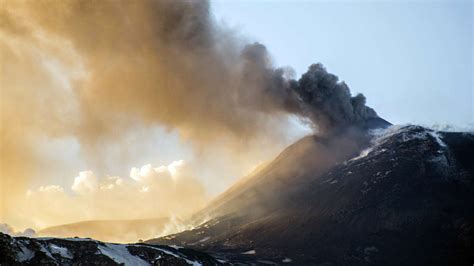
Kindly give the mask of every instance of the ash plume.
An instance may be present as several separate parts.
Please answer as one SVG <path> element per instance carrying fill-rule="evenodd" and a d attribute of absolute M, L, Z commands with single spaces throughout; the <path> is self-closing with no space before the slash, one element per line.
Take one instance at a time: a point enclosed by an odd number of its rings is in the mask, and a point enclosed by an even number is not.
<path fill-rule="evenodd" d="M 319 64 L 314 65 L 297 81 L 290 79 L 291 71 L 283 68 L 275 68 L 264 45 L 257 43 L 240 46 L 244 42 L 213 22 L 208 1 L 126 1 L 119 3 L 115 1 L 103 1 L 97 2 L 69 0 L 60 2 L 34 1 L 23 3 L 7 2 L 3 30 L 32 40 L 36 29 L 71 42 L 90 76 L 74 84 L 81 118 L 78 122 L 78 134 L 85 143 L 92 136 L 106 134 L 111 135 L 110 128 L 119 124 L 107 122 L 113 119 L 123 120 L 125 116 L 136 116 L 148 123 L 160 123 L 181 129 L 195 139 L 206 139 L 215 137 L 211 132 L 224 132 L 235 136 L 252 135 L 268 125 L 268 117 L 284 114 L 295 114 L 309 117 L 315 125 L 326 129 L 360 121 L 369 116 L 375 116 L 375 112 L 365 106 L 365 99 L 361 94 L 351 98 L 349 88 L 334 75 L 329 73 Z M 29 18 L 35 24 L 29 24 L 17 18 L 22 15 Z M 13 5 L 10 11 L 8 3 Z"/>
<path fill-rule="evenodd" d="M 366 99 L 363 94 L 359 94 L 352 96 L 349 88 L 345 82 L 340 82 L 337 76 L 328 72 L 321 63 L 310 65 L 309 70 L 296 82 L 293 82 L 293 88 L 298 95 L 306 115 L 310 118 L 312 122 L 323 130 L 330 131 L 350 126 L 359 125 L 365 123 L 368 119 L 378 117 L 375 111 L 366 105 Z"/>
<path fill-rule="evenodd" d="M 231 31 L 220 26 L 214 21 L 208 1 L 131 1 L 86 1 L 76 0 L 54 1 L 22 1 L 4 0 L 0 6 L 0 56 L 2 66 L 0 80 L 2 97 L 1 128 L 1 186 L 23 191 L 31 178 L 45 175 L 45 171 L 52 171 L 47 157 L 39 144 L 45 140 L 72 139 L 77 142 L 87 164 L 94 167 L 107 157 L 107 146 L 122 145 L 126 133 L 159 125 L 177 131 L 182 138 L 191 141 L 194 146 L 210 152 L 209 143 L 224 143 L 230 149 L 253 149 L 247 142 L 280 141 L 288 130 L 288 116 L 295 116 L 311 121 L 319 134 L 329 134 L 334 130 L 361 123 L 367 118 L 376 116 L 375 112 L 365 105 L 365 98 L 361 95 L 351 96 L 349 88 L 334 75 L 330 74 L 319 64 L 313 65 L 299 80 L 295 80 L 291 68 L 276 68 L 265 46 L 259 43 L 249 44 Z M 15 193 L 9 192 L 9 197 L 0 195 L 0 215 L 8 212 L 8 204 Z"/>
<path fill-rule="evenodd" d="M 253 84 L 258 84 L 258 89 L 262 91 L 265 96 L 260 101 L 261 106 L 269 106 L 285 112 L 309 119 L 321 135 L 326 134 L 352 126 L 361 126 L 369 119 L 378 117 L 375 111 L 366 105 L 366 98 L 362 93 L 352 96 L 349 88 L 345 82 L 341 82 L 337 76 L 328 72 L 321 63 L 312 64 L 299 80 L 288 78 L 289 69 L 273 68 L 268 64 L 269 58 L 267 51 L 264 45 L 256 43 L 245 46 L 242 56 L 246 63 L 244 69 L 244 78 Z M 246 99 L 248 103 L 252 99 Z"/>

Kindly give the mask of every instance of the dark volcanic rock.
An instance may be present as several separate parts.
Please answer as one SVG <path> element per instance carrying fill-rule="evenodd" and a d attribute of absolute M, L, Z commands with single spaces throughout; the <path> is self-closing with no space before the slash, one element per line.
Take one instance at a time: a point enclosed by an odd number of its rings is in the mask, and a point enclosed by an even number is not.
<path fill-rule="evenodd" d="M 15 237 L 0 233 L 0 265 L 22 265 L 26 264 L 31 265 L 219 265 L 220 263 L 212 257 L 204 253 L 183 248 L 143 244 L 114 244 L 101 242 L 90 239 L 72 238 L 68 239 L 54 238 L 37 238 Z"/>
<path fill-rule="evenodd" d="M 355 152 L 361 147 L 346 139 L 322 139 L 308 137 L 291 146 L 270 164 L 254 176 L 238 183 L 217 199 L 195 218 L 210 217 L 207 222 L 192 230 L 150 241 L 148 243 L 176 244 L 219 254 L 232 261 L 262 262 L 334 265 L 471 265 L 474 261 L 474 138 L 473 134 L 438 132 L 416 126 L 390 128 L 373 136 L 372 143 L 361 152 Z"/>

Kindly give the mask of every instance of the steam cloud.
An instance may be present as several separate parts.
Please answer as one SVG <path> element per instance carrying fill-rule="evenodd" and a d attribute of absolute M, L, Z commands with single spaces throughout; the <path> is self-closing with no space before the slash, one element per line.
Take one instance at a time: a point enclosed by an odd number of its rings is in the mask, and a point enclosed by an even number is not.
<path fill-rule="evenodd" d="M 47 185 L 27 191 L 25 201 L 17 201 L 16 206 L 22 209 L 24 218 L 33 217 L 36 226 L 40 228 L 46 227 L 52 224 L 65 224 L 79 221 L 92 220 L 102 220 L 111 219 L 126 220 L 132 217 L 170 217 L 174 216 L 183 217 L 190 214 L 195 210 L 203 207 L 207 199 L 202 185 L 184 161 L 180 160 L 167 165 L 153 167 L 149 164 L 131 170 L 130 177 L 108 176 L 100 179 L 93 171 L 82 171 L 73 181 L 69 192 L 66 187 L 55 185 Z"/>
<path fill-rule="evenodd" d="M 26 229 L 22 232 L 17 232 L 9 225 L 4 223 L 0 223 L 0 233 L 8 234 L 12 236 L 13 236 L 32 237 L 36 235 L 36 232 L 32 229 L 30 228 Z"/>
<path fill-rule="evenodd" d="M 230 147 L 240 147 L 243 140 L 272 136 L 274 140 L 285 134 L 288 116 L 295 116 L 311 121 L 321 135 L 346 127 L 359 124 L 376 115 L 375 111 L 365 105 L 365 97 L 360 94 L 353 97 L 345 84 L 319 64 L 312 65 L 298 81 L 293 78 L 291 69 L 275 67 L 264 45 L 257 43 L 249 44 L 214 22 L 208 1 L 90 1 L 69 0 L 65 1 L 3 1 L 0 7 L 0 44 L 2 71 L 0 82 L 2 89 L 1 139 L 2 187 L 25 187 L 29 176 L 43 171 L 46 164 L 40 152 L 34 148 L 39 138 L 76 138 L 89 162 L 96 163 L 101 160 L 103 147 L 110 142 L 120 143 L 120 137 L 139 126 L 164 125 L 171 129 L 176 129 L 183 138 L 189 139 L 198 147 L 220 140 L 226 140 Z M 82 191 L 92 188 L 80 183 L 74 187 Z M 8 198 L 0 194 L 0 201 Z M 24 166 L 25 161 L 29 163 L 28 170 Z M 85 172 L 83 179 L 88 180 Z"/>

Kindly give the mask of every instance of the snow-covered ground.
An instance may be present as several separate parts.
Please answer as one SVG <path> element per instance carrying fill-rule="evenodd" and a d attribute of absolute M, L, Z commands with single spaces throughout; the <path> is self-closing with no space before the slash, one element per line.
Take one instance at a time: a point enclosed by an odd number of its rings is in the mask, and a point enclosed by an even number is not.
<path fill-rule="evenodd" d="M 57 238 L 12 238 L 7 235 L 0 234 L 3 239 L 9 239 L 9 241 L 1 243 L 7 243 L 9 253 L 15 260 L 11 262 L 29 263 L 37 261 L 36 256 L 40 256 L 40 261 L 49 262 L 53 264 L 73 264 L 79 262 L 87 265 L 87 261 L 83 261 L 84 256 L 95 262 L 100 261 L 107 263 L 107 258 L 118 264 L 138 266 L 152 265 L 157 261 L 161 261 L 165 263 L 172 263 L 180 260 L 190 265 L 197 266 L 203 265 L 201 261 L 202 254 L 198 259 L 193 259 L 193 255 L 185 255 L 179 251 L 180 247 L 175 247 L 157 246 L 142 244 L 121 244 L 105 243 L 91 239 L 75 238 L 67 238 L 63 239 Z M 209 263 L 214 264 L 218 261 L 209 256 Z"/>
<path fill-rule="evenodd" d="M 440 149 L 446 148 L 447 146 L 443 141 L 441 136 L 438 131 L 413 125 L 394 125 L 384 129 L 379 129 L 371 130 L 370 133 L 372 136 L 371 145 L 367 148 L 361 151 L 359 155 L 349 160 L 350 161 L 355 161 L 366 157 L 373 152 L 378 153 L 387 151 L 384 149 L 378 149 L 388 141 L 393 139 L 393 136 L 398 135 L 400 136 L 400 141 L 404 142 L 409 141 L 414 139 L 418 139 L 425 140 L 431 137 L 438 143 Z M 413 131 L 413 129 L 424 129 L 422 130 Z"/>
<path fill-rule="evenodd" d="M 116 244 L 106 244 L 102 245 L 99 245 L 98 248 L 102 254 L 110 258 L 119 264 L 131 265 L 144 266 L 150 265 L 149 263 L 143 260 L 137 256 L 132 255 L 128 250 L 126 245 Z"/>

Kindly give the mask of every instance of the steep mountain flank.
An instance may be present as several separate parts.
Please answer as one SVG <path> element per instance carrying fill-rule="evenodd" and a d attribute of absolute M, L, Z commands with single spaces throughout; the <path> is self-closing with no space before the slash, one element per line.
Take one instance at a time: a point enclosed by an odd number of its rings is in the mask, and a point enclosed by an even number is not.
<path fill-rule="evenodd" d="M 259 173 L 230 189 L 195 217 L 207 215 L 209 220 L 195 229 L 149 241 L 148 243 L 177 244 L 218 254 L 227 258 L 252 262 L 339 265 L 459 265 L 474 262 L 474 135 L 466 133 L 438 132 L 418 126 L 392 127 L 388 129 L 372 131 L 372 137 L 369 144 L 360 139 L 345 137 L 326 139 L 307 137 L 291 146 Z"/>

